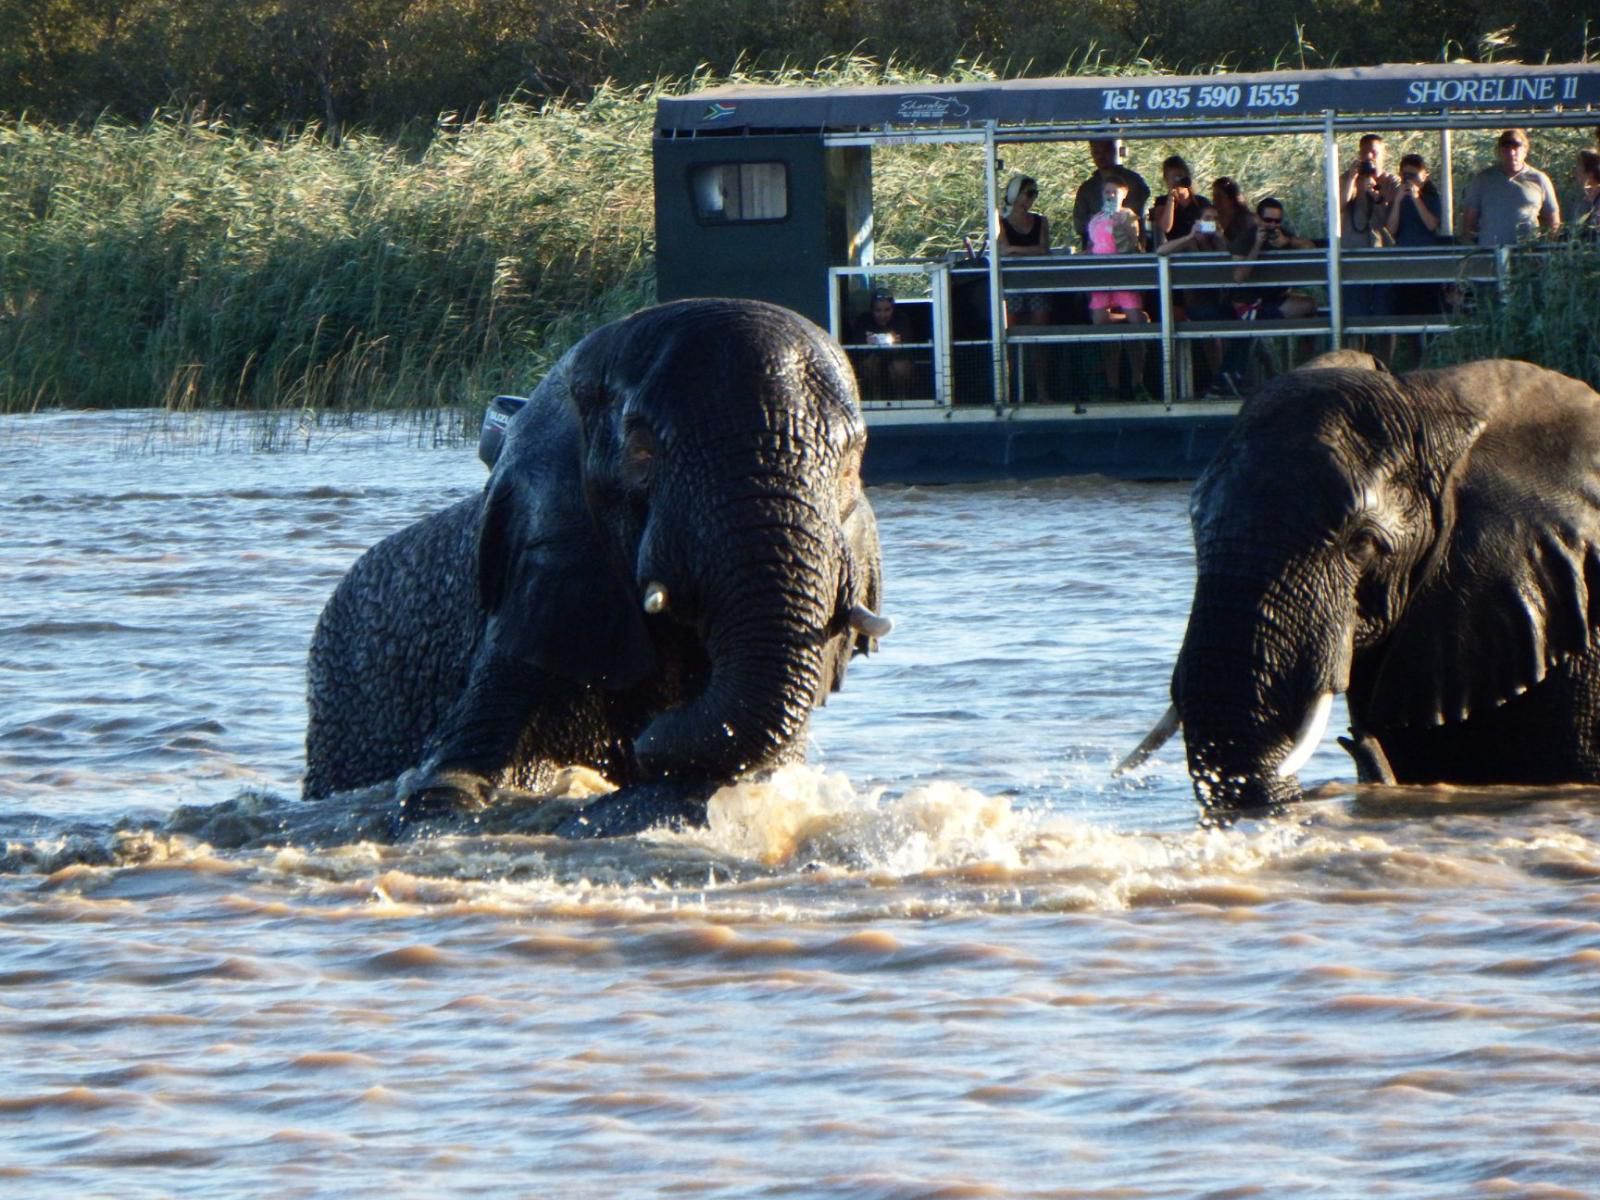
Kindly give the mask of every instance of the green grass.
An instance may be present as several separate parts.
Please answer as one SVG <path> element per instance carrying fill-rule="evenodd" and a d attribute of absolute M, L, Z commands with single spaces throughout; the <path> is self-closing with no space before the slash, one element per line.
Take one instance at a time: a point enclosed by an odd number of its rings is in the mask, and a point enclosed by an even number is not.
<path fill-rule="evenodd" d="M 1514 253 L 1506 291 L 1497 299 L 1482 295 L 1476 308 L 1453 333 L 1437 342 L 1429 351 L 1430 366 L 1494 357 L 1524 359 L 1584 380 L 1600 390 L 1600 241 L 1561 239 Z"/>
<path fill-rule="evenodd" d="M 509 105 L 478 121 L 442 120 L 422 138 L 388 140 L 357 132 L 334 143 L 310 132 L 281 141 L 172 113 L 135 128 L 110 121 L 73 129 L 12 118 L 0 127 L 0 412 L 57 407 L 163 407 L 170 410 L 271 409 L 282 412 L 475 406 L 497 391 L 526 391 L 552 359 L 590 328 L 654 300 L 650 141 L 657 98 L 727 81 L 702 77 L 630 91 L 602 89 L 586 104 Z M 878 258 L 941 255 L 984 227 L 980 152 L 970 147 L 900 147 L 874 157 Z M 1183 153 L 1201 187 L 1222 173 L 1238 178 L 1251 198 L 1278 194 L 1303 234 L 1323 234 L 1320 138 L 1294 137 L 1133 142 L 1129 162 L 1156 185 L 1165 155 Z M 1004 147 L 1007 169 L 1035 174 L 1059 243 L 1069 238 L 1072 194 L 1091 167 L 1082 143 Z M 1560 300 L 1562 317 L 1496 329 L 1494 347 L 1524 358 L 1557 353 L 1571 331 L 1598 326 L 1593 271 L 1577 275 Z M 925 81 L 928 77 L 859 59 L 843 59 L 815 70 L 766 72 L 759 81 L 801 85 Z M 1538 132 L 1534 158 L 1565 186 L 1568 163 L 1587 130 Z M 1488 134 L 1457 136 L 1458 183 L 1488 156 Z M 1420 135 L 1390 138 L 1391 159 L 1412 148 L 1433 159 L 1437 140 Z M 1078 65 L 1097 74 L 1150 73 L 1151 64 L 1094 61 Z M 1591 339 L 1585 359 L 1590 380 L 1600 382 Z M 993 79 L 983 67 L 970 67 L 957 78 Z"/>
<path fill-rule="evenodd" d="M 427 407 L 524 387 L 549 357 L 591 324 L 646 303 L 652 297 L 649 141 L 653 100 L 603 93 L 584 108 L 507 106 L 494 120 L 442 125 L 423 152 L 409 157 L 391 143 L 357 134 L 334 146 L 310 134 L 280 142 L 166 116 L 134 130 L 108 121 L 82 131 L 12 122 L 0 129 L 0 410 L 52 407 L 282 408 Z"/>

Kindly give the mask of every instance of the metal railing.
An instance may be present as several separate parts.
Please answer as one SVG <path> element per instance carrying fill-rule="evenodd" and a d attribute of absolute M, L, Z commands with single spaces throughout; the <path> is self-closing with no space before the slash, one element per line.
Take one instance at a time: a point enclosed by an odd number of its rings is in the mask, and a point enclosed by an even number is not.
<path fill-rule="evenodd" d="M 986 296 L 992 268 L 981 259 L 830 268 L 830 331 L 844 339 L 845 291 L 851 284 L 868 289 L 887 275 L 926 276 L 933 317 L 931 343 L 919 346 L 932 354 L 934 396 L 905 403 L 947 407 L 956 402 L 953 351 L 964 346 L 993 346 L 993 360 L 999 364 L 1008 346 L 1160 343 L 1163 394 L 1168 404 L 1192 397 L 1188 348 L 1203 339 L 1303 337 L 1326 339 L 1329 349 L 1341 345 L 1347 335 L 1438 334 L 1452 327 L 1451 313 L 1348 317 L 1339 303 L 1320 303 L 1314 316 L 1267 320 L 1179 320 L 1175 294 L 1190 290 L 1281 287 L 1329 292 L 1330 259 L 1337 259 L 1341 286 L 1425 284 L 1504 287 L 1511 250 L 1441 245 L 1343 250 L 1333 254 L 1325 247 L 1267 252 L 1248 263 L 1221 253 L 1095 255 L 1063 254 L 1002 260 L 999 275 L 1005 300 L 1034 294 L 1067 295 L 1104 291 L 1133 291 L 1158 297 L 1150 323 L 1050 324 L 984 328 L 979 337 L 956 338 L 952 329 L 952 288 L 981 285 Z M 1250 266 L 1248 280 L 1235 280 L 1236 269 Z M 987 396 L 961 398 L 981 403 Z"/>

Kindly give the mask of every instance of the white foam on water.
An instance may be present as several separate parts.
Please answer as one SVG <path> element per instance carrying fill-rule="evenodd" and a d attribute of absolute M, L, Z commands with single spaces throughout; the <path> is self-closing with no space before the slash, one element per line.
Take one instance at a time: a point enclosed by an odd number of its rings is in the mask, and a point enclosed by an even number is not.
<path fill-rule="evenodd" d="M 224 873 L 293 905 L 401 916 L 454 907 L 518 916 L 637 917 L 713 909 L 721 919 L 862 920 L 985 912 L 1113 911 L 1183 903 L 1247 909 L 1283 899 L 1338 903 L 1517 886 L 1529 873 L 1600 877 L 1600 850 L 1588 835 L 1546 821 L 1507 829 L 1496 812 L 1457 811 L 1431 792 L 1422 811 L 1374 819 L 1348 798 L 1305 802 L 1288 816 L 1227 827 L 1125 828 L 1070 804 L 1079 791 L 1042 791 L 1025 800 L 938 778 L 898 791 L 857 784 L 845 774 L 800 764 L 720 790 L 709 802 L 706 827 L 574 842 L 548 836 L 555 820 L 606 787 L 593 773 L 564 776 L 557 797 L 516 796 L 505 802 L 533 817 L 516 825 L 421 832 L 394 842 L 384 837 L 387 789 L 318 806 L 248 792 L 223 805 L 175 814 L 170 827 L 63 834 L 2 847 L 11 869 L 46 876 L 44 889 L 87 897 L 156 890 L 214 889 Z M 1477 822 L 1478 833 L 1463 841 L 1464 822 Z M 1135 802 L 1121 817 L 1146 811 Z"/>

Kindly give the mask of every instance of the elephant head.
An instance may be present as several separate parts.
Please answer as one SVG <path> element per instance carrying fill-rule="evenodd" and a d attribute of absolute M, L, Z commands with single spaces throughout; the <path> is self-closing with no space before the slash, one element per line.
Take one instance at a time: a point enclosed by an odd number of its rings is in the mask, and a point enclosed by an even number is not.
<path fill-rule="evenodd" d="M 841 684 L 851 654 L 870 650 L 889 625 L 876 614 L 883 586 L 875 520 L 859 479 L 866 435 L 847 359 L 818 328 L 788 310 L 752 301 L 686 301 L 650 309 L 594 332 L 565 355 L 510 424 L 486 488 L 476 546 L 476 579 L 485 625 L 480 655 L 621 695 L 611 704 L 623 749 L 603 766 L 620 782 L 667 778 L 718 782 L 801 755 L 809 712 Z M 443 746 L 434 759 L 447 766 L 452 750 Z"/>
<path fill-rule="evenodd" d="M 1190 503 L 1198 582 L 1172 683 L 1173 713 L 1184 729 L 1190 774 L 1201 806 L 1215 814 L 1267 809 L 1299 796 L 1297 773 L 1322 737 L 1334 695 L 1346 692 L 1354 734 L 1383 759 L 1383 743 L 1407 752 L 1414 732 L 1473 721 L 1533 689 L 1555 669 L 1590 651 L 1600 619 L 1600 397 L 1580 382 L 1523 362 L 1488 361 L 1396 378 L 1373 369 L 1321 364 L 1279 378 L 1246 403 L 1222 448 L 1197 481 Z M 1395 766 L 1403 781 L 1460 777 L 1454 764 L 1401 755 Z M 1514 758 L 1488 747 L 1475 770 L 1515 783 Z"/>

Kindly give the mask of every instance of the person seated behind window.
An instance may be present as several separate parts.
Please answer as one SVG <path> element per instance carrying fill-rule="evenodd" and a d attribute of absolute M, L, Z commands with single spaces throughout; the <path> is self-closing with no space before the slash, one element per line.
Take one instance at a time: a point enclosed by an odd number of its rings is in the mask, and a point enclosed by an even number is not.
<path fill-rule="evenodd" d="M 1006 185 L 999 231 L 999 252 L 1001 256 L 1050 254 L 1051 241 L 1048 218 L 1032 209 L 1038 194 L 1038 184 L 1031 176 L 1013 175 Z"/>
<path fill-rule="evenodd" d="M 1188 235 L 1206 204 L 1193 190 L 1191 173 L 1187 164 L 1181 156 L 1174 155 L 1167 158 L 1162 165 L 1163 179 L 1169 191 L 1150 209 L 1149 222 L 1152 245 L 1158 248 L 1172 239 Z"/>
<path fill-rule="evenodd" d="M 1229 245 L 1222 231 L 1219 213 L 1214 204 L 1203 204 L 1194 225 L 1188 233 L 1165 242 L 1155 253 L 1162 256 L 1192 252 L 1228 252 Z M 1178 296 L 1185 310 L 1186 320 L 1212 320 L 1231 319 L 1234 315 L 1225 290 L 1216 288 L 1194 289 L 1183 289 Z"/>
<path fill-rule="evenodd" d="M 1258 203 L 1248 244 L 1241 254 L 1233 242 L 1229 248 L 1238 264 L 1232 273 L 1237 284 L 1249 279 L 1260 256 L 1275 250 L 1312 248 L 1315 244 L 1311 239 L 1300 237 L 1287 227 L 1282 202 L 1269 196 Z M 1258 287 L 1236 287 L 1231 294 L 1234 310 L 1243 319 L 1266 321 L 1314 316 L 1318 302 L 1310 295 L 1279 284 Z M 1229 390 L 1243 391 L 1252 344 L 1250 339 L 1238 338 L 1230 341 L 1223 366 L 1223 377 Z"/>
<path fill-rule="evenodd" d="M 1102 208 L 1089 221 L 1087 227 L 1090 253 L 1097 255 L 1129 254 L 1141 249 L 1137 214 L 1124 206 L 1129 192 L 1128 185 L 1119 178 L 1107 178 L 1101 186 Z M 1149 321 L 1138 292 L 1126 290 L 1093 291 L 1088 301 L 1092 322 L 1097 325 L 1112 323 L 1145 324 Z M 1143 384 L 1144 346 L 1129 346 L 1130 382 L 1134 399 L 1152 399 Z M 1113 343 L 1105 348 L 1103 365 L 1109 389 L 1114 396 L 1120 393 L 1121 348 Z"/>
<path fill-rule="evenodd" d="M 897 306 L 894 296 L 885 289 L 873 292 L 870 310 L 857 320 L 851 329 L 850 344 L 870 348 L 851 352 L 850 357 L 855 368 L 862 397 L 869 400 L 906 399 L 912 395 L 913 367 L 910 355 L 906 351 L 886 349 L 914 340 L 907 317 Z"/>
<path fill-rule="evenodd" d="M 1256 205 L 1256 224 L 1249 249 L 1234 256 L 1244 264 L 1235 268 L 1234 279 L 1241 283 L 1249 279 L 1255 262 L 1262 253 L 1276 250 L 1313 248 L 1316 244 L 1310 239 L 1297 236 L 1286 224 L 1283 203 L 1275 197 L 1267 197 Z M 1307 317 L 1315 314 L 1318 305 L 1313 297 L 1285 286 L 1267 286 L 1251 289 L 1237 289 L 1233 298 L 1236 308 L 1254 309 L 1254 319 L 1265 320 Z"/>

